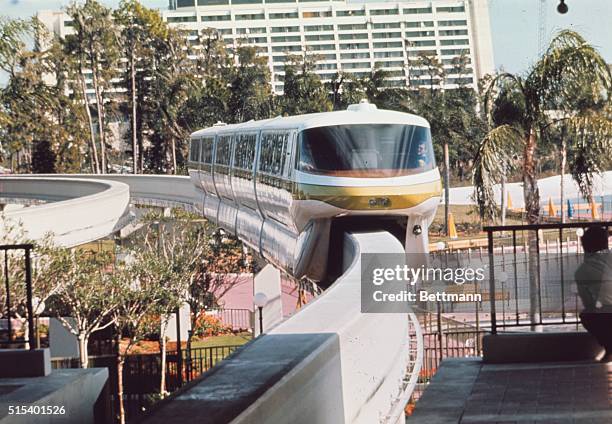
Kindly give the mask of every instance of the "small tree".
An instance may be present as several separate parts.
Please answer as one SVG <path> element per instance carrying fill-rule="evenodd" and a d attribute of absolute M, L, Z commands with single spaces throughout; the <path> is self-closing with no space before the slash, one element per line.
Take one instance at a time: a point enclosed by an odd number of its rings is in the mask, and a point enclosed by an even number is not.
<path fill-rule="evenodd" d="M 80 363 L 82 368 L 88 368 L 88 342 L 92 333 L 106 328 L 114 324 L 115 320 L 112 314 L 122 302 L 120 295 L 122 289 L 117 284 L 113 274 L 114 256 L 107 252 L 97 252 L 78 249 L 71 250 L 63 249 L 59 253 L 55 262 L 54 271 L 55 278 L 61 283 L 53 299 L 51 310 L 65 328 L 78 338 Z"/>

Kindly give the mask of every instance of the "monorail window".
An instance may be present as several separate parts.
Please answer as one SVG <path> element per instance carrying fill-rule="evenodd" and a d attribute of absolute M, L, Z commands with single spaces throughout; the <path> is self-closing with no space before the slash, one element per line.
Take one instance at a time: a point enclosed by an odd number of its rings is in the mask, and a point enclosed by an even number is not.
<path fill-rule="evenodd" d="M 214 139 L 211 137 L 206 137 L 201 140 L 201 162 L 207 164 L 212 164 L 213 154 L 213 143 Z"/>
<path fill-rule="evenodd" d="M 239 134 L 237 138 L 234 156 L 234 167 L 245 170 L 252 170 L 255 157 L 256 141 L 256 134 Z"/>
<path fill-rule="evenodd" d="M 189 160 L 192 162 L 197 162 L 199 161 L 200 153 L 200 140 L 198 139 L 192 139 L 190 145 L 190 155 Z"/>
<path fill-rule="evenodd" d="M 217 141 L 215 164 L 229 166 L 231 161 L 231 147 L 232 135 L 225 135 L 219 137 Z"/>
<path fill-rule="evenodd" d="M 307 129 L 300 133 L 298 169 L 304 172 L 339 176 L 360 177 L 388 177 L 412 174 L 435 168 L 435 162 L 429 128 L 420 126 L 396 124 L 356 124 L 330 126 Z"/>
<path fill-rule="evenodd" d="M 260 160 L 259 167 L 259 171 L 268 174 L 282 176 L 285 163 L 285 151 L 290 133 L 266 133 L 262 135 Z"/>

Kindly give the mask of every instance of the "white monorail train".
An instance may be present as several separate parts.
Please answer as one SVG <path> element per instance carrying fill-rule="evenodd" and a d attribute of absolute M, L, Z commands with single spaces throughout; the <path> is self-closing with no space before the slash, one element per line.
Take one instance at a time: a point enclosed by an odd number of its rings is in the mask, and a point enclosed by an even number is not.
<path fill-rule="evenodd" d="M 330 260 L 340 247 L 338 234 L 349 226 L 385 228 L 404 238 L 408 227 L 411 233 L 418 234 L 421 227 L 426 231 L 439 202 L 441 190 L 440 176 L 434 160 L 429 125 L 422 117 L 404 113 L 377 109 L 375 105 L 364 102 L 341 111 L 275 118 L 229 125 L 221 124 L 191 134 L 189 174 L 202 196 L 203 215 L 219 226 L 234 234 L 266 259 L 296 278 L 306 277 L 314 281 L 325 281 L 339 265 L 340 259 Z"/>

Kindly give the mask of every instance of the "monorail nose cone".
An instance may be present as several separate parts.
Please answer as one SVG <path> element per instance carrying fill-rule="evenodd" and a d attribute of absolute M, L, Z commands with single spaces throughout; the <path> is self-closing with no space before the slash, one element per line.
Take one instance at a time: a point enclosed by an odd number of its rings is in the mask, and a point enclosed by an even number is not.
<path fill-rule="evenodd" d="M 377 106 L 373 104 L 370 104 L 367 99 L 361 99 L 359 103 L 357 104 L 352 104 L 348 106 L 347 110 L 350 111 L 354 111 L 363 112 L 372 111 L 377 109 Z"/>

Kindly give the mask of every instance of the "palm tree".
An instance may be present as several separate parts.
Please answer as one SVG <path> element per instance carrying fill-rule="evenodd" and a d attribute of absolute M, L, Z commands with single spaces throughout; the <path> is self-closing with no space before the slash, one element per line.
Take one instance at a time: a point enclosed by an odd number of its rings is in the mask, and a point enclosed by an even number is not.
<path fill-rule="evenodd" d="M 610 153 L 612 149 L 612 120 L 595 105 L 609 104 L 612 85 L 611 72 L 601 55 L 577 33 L 569 30 L 563 30 L 555 36 L 544 54 L 525 77 L 502 73 L 492 78 L 484 94 L 485 110 L 493 127 L 486 135 L 480 144 L 474 164 L 473 177 L 476 198 L 483 218 L 493 218 L 496 213 L 496 203 L 493 194 L 493 185 L 499 183 L 509 170 L 515 169 L 522 174 L 523 190 L 526 215 L 528 224 L 537 224 L 540 219 L 540 201 L 537 183 L 537 171 L 539 163 L 538 147 L 555 132 L 563 135 L 563 146 L 571 158 L 570 171 L 585 198 L 592 200 L 593 174 L 605 170 L 610 164 Z M 529 231 L 530 316 L 532 324 L 538 324 L 540 320 L 538 304 L 539 286 L 537 267 L 538 236 L 536 232 Z"/>
<path fill-rule="evenodd" d="M 553 39 L 548 49 L 525 78 L 504 72 L 491 79 L 484 94 L 485 109 L 491 122 L 495 122 L 495 127 L 487 133 L 480 145 L 475 161 L 473 176 L 475 195 L 482 215 L 490 218 L 494 216 L 496 205 L 492 189 L 508 169 L 515 167 L 517 162 L 522 162 L 525 208 L 528 224 L 534 224 L 539 221 L 539 194 L 537 185 L 538 143 L 545 139 L 553 129 L 562 129 L 568 154 L 574 159 L 569 168 L 585 198 L 592 198 L 593 173 L 602 172 L 610 163 L 612 123 L 595 105 L 608 104 L 612 90 L 612 76 L 606 63 L 599 53 L 576 32 L 564 29 Z M 523 161 L 515 161 L 518 156 Z"/>

